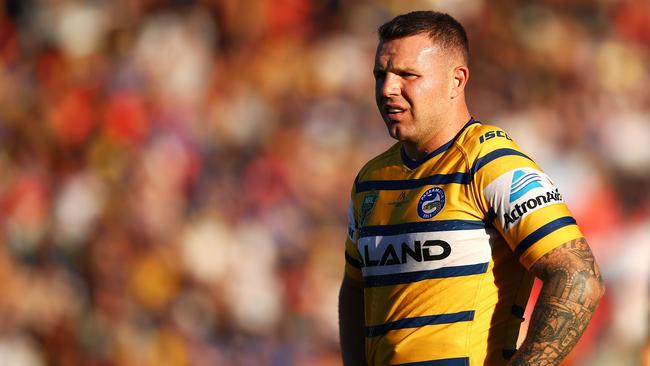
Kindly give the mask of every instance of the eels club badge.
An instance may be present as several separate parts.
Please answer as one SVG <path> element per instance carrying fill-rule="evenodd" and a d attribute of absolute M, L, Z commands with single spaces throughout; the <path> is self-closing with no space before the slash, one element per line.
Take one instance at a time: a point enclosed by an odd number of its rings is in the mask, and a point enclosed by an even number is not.
<path fill-rule="evenodd" d="M 429 189 L 421 196 L 417 206 L 417 212 L 420 217 L 424 219 L 430 219 L 439 213 L 444 208 L 445 202 L 445 195 L 443 189 L 439 187 L 434 187 Z"/>

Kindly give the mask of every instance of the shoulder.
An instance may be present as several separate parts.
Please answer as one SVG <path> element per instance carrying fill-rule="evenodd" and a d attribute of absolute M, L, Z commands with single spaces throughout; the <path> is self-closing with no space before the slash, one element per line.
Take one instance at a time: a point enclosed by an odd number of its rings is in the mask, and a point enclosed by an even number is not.
<path fill-rule="evenodd" d="M 501 128 L 490 124 L 476 123 L 469 126 L 459 137 L 456 142 L 457 147 L 463 151 L 471 168 L 473 173 L 497 159 L 501 161 L 514 159 L 517 160 L 528 160 L 531 164 L 534 160 L 526 153 L 521 148 L 505 130 Z"/>
<path fill-rule="evenodd" d="M 485 153 L 504 148 L 520 149 L 507 132 L 501 128 L 490 124 L 476 123 L 467 127 L 463 134 L 457 139 L 456 144 L 464 150 L 471 156 L 479 156 Z"/>

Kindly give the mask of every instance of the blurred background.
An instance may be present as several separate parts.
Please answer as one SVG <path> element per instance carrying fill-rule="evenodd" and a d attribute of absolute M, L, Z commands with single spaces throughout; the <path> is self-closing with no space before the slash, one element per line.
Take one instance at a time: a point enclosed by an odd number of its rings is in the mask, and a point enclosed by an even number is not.
<path fill-rule="evenodd" d="M 116 1 L 0 0 L 0 365 L 340 365 L 337 328 L 337 295 L 342 274 L 347 204 L 352 181 L 363 163 L 392 144 L 374 104 L 372 69 L 377 26 L 400 13 L 416 9 L 447 11 L 465 24 L 470 40 L 472 72 L 467 94 L 473 117 L 506 129 L 556 181 L 591 244 L 604 273 L 608 291 L 586 335 L 565 365 L 639 365 L 647 333 L 650 261 L 650 0 L 449 1 L 225 0 L 120 0 Z"/>

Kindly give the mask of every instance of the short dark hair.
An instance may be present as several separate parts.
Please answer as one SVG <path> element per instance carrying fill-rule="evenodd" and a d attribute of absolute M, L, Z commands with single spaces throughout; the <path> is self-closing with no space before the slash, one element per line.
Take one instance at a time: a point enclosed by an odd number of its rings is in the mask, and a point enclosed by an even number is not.
<path fill-rule="evenodd" d="M 466 33 L 462 25 L 458 21 L 448 14 L 434 11 L 416 11 L 399 15 L 378 28 L 379 42 L 383 42 L 415 35 L 425 33 L 435 42 L 442 46 L 443 49 L 458 51 L 463 57 L 465 62 L 469 62 L 469 44 Z"/>

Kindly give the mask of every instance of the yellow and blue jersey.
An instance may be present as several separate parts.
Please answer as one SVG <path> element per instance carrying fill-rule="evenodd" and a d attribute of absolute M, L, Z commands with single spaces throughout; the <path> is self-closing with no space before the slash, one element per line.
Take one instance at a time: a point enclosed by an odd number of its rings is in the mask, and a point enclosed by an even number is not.
<path fill-rule="evenodd" d="M 496 127 L 482 124 L 472 119 L 453 139 L 420 161 L 409 160 L 399 142 L 366 164 L 356 178 L 351 196 L 348 237 L 346 243 L 346 276 L 364 291 L 366 355 L 370 365 L 434 365 L 439 366 L 504 365 L 515 350 L 520 325 L 533 281 L 529 269 L 541 256 L 558 246 L 582 235 L 554 183 L 512 140 L 504 131 Z"/>

